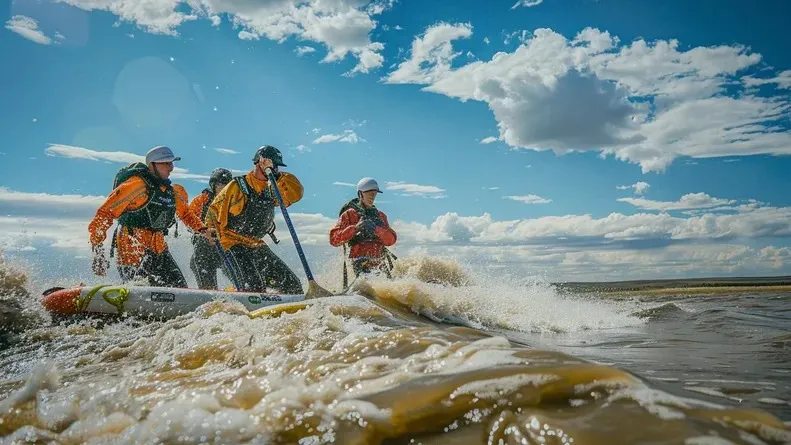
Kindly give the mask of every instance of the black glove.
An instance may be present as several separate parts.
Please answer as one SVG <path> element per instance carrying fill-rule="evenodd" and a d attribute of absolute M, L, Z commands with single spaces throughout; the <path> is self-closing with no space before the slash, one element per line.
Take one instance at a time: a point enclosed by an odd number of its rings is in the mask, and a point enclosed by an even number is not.
<path fill-rule="evenodd" d="M 361 235 L 374 235 L 377 225 L 374 221 L 367 219 L 362 219 L 355 225 L 356 229 L 356 234 Z"/>
<path fill-rule="evenodd" d="M 109 266 L 109 262 L 106 258 L 104 254 L 104 250 L 102 244 L 93 246 L 92 251 L 93 256 L 92 265 L 93 272 L 98 276 L 105 276 Z"/>
<path fill-rule="evenodd" d="M 278 167 L 279 166 L 275 166 L 270 168 L 276 181 L 279 180 L 282 174 L 279 170 Z"/>

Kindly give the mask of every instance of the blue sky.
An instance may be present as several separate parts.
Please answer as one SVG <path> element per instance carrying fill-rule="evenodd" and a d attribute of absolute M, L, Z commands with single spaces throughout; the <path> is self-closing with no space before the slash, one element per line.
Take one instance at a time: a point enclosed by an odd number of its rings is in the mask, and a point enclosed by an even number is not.
<path fill-rule="evenodd" d="M 0 220 L 2 249 L 44 267 L 55 258 L 75 258 L 82 268 L 88 242 L 85 227 L 118 168 L 158 144 L 168 145 L 183 157 L 177 177 L 193 198 L 205 185 L 205 175 L 218 166 L 247 171 L 254 148 L 267 143 L 282 149 L 288 168 L 304 183 L 307 196 L 290 211 L 316 262 L 337 254 L 325 238 L 343 202 L 355 194 L 350 185 L 363 176 L 375 176 L 387 189 L 378 202 L 398 230 L 400 255 L 428 254 L 526 275 L 541 273 L 554 279 L 587 280 L 715 275 L 774 275 L 791 273 L 791 99 L 791 40 L 780 28 L 791 6 L 752 6 L 737 2 L 538 0 L 474 2 L 331 0 L 202 0 L 193 2 L 96 0 L 15 1 L 3 9 L 0 49 L 8 69 L 0 71 L 0 122 Z M 297 269 L 300 264 L 284 248 L 283 253 Z"/>

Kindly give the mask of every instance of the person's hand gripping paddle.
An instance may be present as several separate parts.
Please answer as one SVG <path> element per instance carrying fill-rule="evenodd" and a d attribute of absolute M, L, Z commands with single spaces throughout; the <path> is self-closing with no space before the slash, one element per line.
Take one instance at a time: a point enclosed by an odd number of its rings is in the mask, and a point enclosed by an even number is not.
<path fill-rule="evenodd" d="M 289 216 L 284 202 L 281 195 L 273 172 L 268 166 L 265 171 L 279 204 L 283 216 L 297 250 L 300 259 L 308 280 L 308 289 L 305 295 L 306 299 L 313 298 L 332 296 L 333 294 L 319 285 L 315 280 L 311 272 L 301 245 Z"/>

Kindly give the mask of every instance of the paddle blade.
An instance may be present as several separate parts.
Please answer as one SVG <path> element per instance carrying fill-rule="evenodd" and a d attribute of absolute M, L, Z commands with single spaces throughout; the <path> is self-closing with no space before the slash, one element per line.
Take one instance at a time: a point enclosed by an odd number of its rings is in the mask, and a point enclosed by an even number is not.
<path fill-rule="evenodd" d="M 308 282 L 308 289 L 305 295 L 306 299 L 333 296 L 331 292 L 323 288 L 314 281 L 312 280 Z"/>

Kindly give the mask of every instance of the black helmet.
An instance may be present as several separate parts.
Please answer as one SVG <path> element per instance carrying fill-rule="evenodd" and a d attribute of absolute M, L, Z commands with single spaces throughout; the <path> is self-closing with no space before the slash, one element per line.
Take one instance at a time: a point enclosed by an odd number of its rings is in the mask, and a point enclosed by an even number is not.
<path fill-rule="evenodd" d="M 273 164 L 276 166 L 281 166 L 286 167 L 286 164 L 283 163 L 282 153 L 278 149 L 274 147 L 269 145 L 265 145 L 258 148 L 252 160 L 254 164 L 258 163 L 259 158 L 264 157 L 272 160 Z"/>
<path fill-rule="evenodd" d="M 226 184 L 232 181 L 233 178 L 232 173 L 230 170 L 223 168 L 215 168 L 210 175 L 209 184 L 212 189 L 217 184 Z"/>

